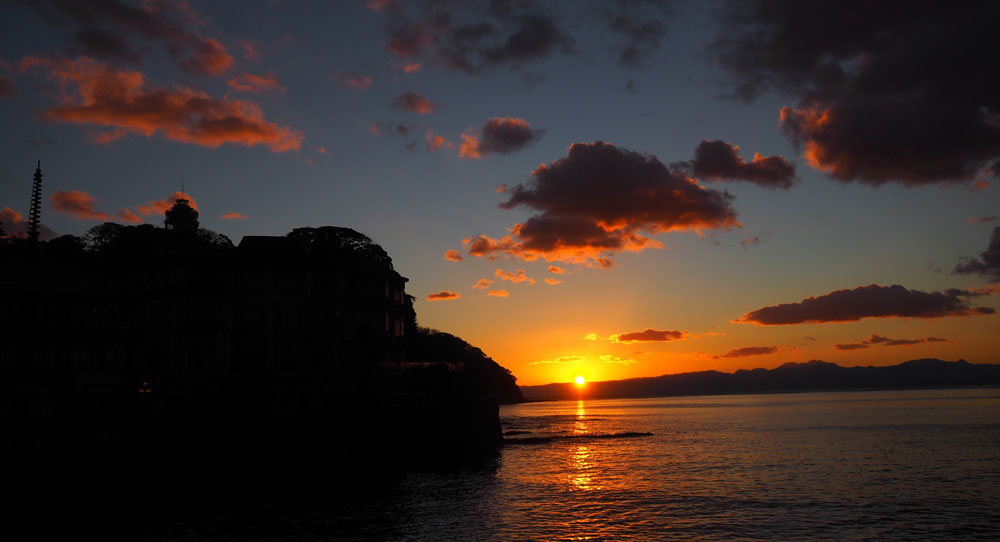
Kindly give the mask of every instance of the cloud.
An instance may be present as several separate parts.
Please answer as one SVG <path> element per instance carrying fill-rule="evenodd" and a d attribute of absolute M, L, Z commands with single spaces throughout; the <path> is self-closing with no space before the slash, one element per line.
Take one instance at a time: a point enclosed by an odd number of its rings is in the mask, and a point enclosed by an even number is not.
<path fill-rule="evenodd" d="M 198 210 L 198 203 L 188 194 L 178 191 L 161 200 L 148 201 L 143 205 L 136 206 L 139 213 L 146 216 L 153 215 L 162 215 L 175 204 L 177 199 L 187 199 L 188 203 L 193 209 Z"/>
<path fill-rule="evenodd" d="M 972 183 L 983 169 L 1000 156 L 1000 98 L 994 90 L 1000 81 L 997 71 L 982 68 L 1000 63 L 1000 53 L 993 46 L 998 6 L 991 2 L 901 4 L 888 2 L 869 3 L 848 9 L 837 3 L 814 4 L 785 0 L 759 0 L 751 2 L 730 2 L 718 12 L 723 24 L 708 52 L 733 76 L 732 95 L 750 101 L 771 88 L 797 100 L 797 104 L 781 109 L 779 128 L 802 150 L 810 166 L 840 181 L 881 185 L 892 181 L 910 187 L 941 183 Z"/>
<path fill-rule="evenodd" d="M 461 297 L 459 293 L 444 290 L 434 293 L 428 294 L 427 299 L 429 301 L 444 301 L 457 299 Z"/>
<path fill-rule="evenodd" d="M 422 68 L 424 64 L 418 63 L 412 63 L 408 64 L 404 64 L 399 67 L 403 72 L 408 74 L 415 73 L 419 72 Z"/>
<path fill-rule="evenodd" d="M 682 331 L 664 330 L 655 330 L 647 327 L 644 331 L 632 332 L 612 335 L 608 338 L 611 342 L 618 343 L 649 342 L 667 342 L 685 339 L 689 337 L 688 333 Z"/>
<path fill-rule="evenodd" d="M 68 214 L 76 219 L 87 220 L 108 220 L 108 214 L 96 210 L 95 207 L 97 200 L 84 191 L 78 191 L 72 190 L 68 191 L 54 192 L 50 197 L 50 202 L 54 210 Z"/>
<path fill-rule="evenodd" d="M 463 142 L 459 149 L 459 158 L 478 158 L 492 153 L 503 154 L 509 154 L 525 147 L 541 138 L 544 132 L 543 130 L 532 129 L 529 123 L 523 119 L 517 118 L 509 118 L 493 117 L 484 124 L 477 135 L 468 133 L 461 135 Z"/>
<path fill-rule="evenodd" d="M 492 259 L 502 254 L 531 261 L 540 257 L 550 261 L 589 262 L 605 268 L 614 264 L 609 256 L 618 251 L 639 251 L 649 248 L 661 248 L 663 244 L 645 235 L 678 230 L 725 229 L 739 226 L 728 194 L 701 186 L 693 179 L 669 169 L 653 156 L 632 151 L 601 142 L 571 144 L 567 156 L 533 170 L 533 181 L 508 188 L 509 199 L 500 205 L 504 210 L 522 206 L 535 210 L 537 214 L 514 226 L 509 235 L 499 239 L 478 235 L 462 241 L 471 255 Z"/>
<path fill-rule="evenodd" d="M 460 261 L 463 259 L 460 253 L 457 250 L 451 249 L 445 252 L 444 256 L 446 260 L 453 261 Z"/>
<path fill-rule="evenodd" d="M 869 338 L 858 343 L 850 344 L 840 344 L 833 346 L 838 350 L 854 350 L 867 348 L 872 345 L 880 344 L 884 346 L 900 346 L 927 343 L 938 343 L 942 342 L 953 343 L 950 339 L 935 337 L 930 337 L 915 339 L 893 339 L 886 337 L 873 334 Z"/>
<path fill-rule="evenodd" d="M 755 246 L 763 242 L 760 236 L 755 236 L 751 237 L 747 237 L 740 241 L 740 245 L 744 248 L 748 248 L 751 246 Z"/>
<path fill-rule="evenodd" d="M 530 362 L 529 361 L 529 365 L 544 364 L 553 364 L 572 363 L 586 361 L 586 358 L 583 356 L 560 356 L 552 360 L 541 360 Z"/>
<path fill-rule="evenodd" d="M 481 278 L 472 288 L 479 289 L 483 289 L 487 288 L 495 282 L 495 281 L 485 278 Z"/>
<path fill-rule="evenodd" d="M 724 180 L 745 181 L 770 189 L 789 189 L 796 182 L 795 166 L 780 156 L 765 157 L 757 153 L 754 154 L 752 162 L 745 162 L 739 154 L 740 147 L 720 140 L 710 141 L 705 139 L 696 147 L 694 160 L 690 162 L 693 175 L 699 179 L 714 181 Z"/>
<path fill-rule="evenodd" d="M 849 351 L 852 350 L 865 349 L 870 347 L 865 344 L 856 343 L 854 344 L 837 344 L 833 346 L 837 350 Z"/>
<path fill-rule="evenodd" d="M 558 274 L 562 274 L 566 273 L 566 269 L 553 265 L 549 265 L 547 269 L 549 273 Z"/>
<path fill-rule="evenodd" d="M 423 58 L 469 74 L 477 74 L 499 67 L 504 67 L 523 73 L 525 64 L 546 58 L 555 51 L 573 52 L 573 40 L 561 30 L 554 19 L 540 11 L 542 3 L 496 1 L 485 3 L 449 3 L 428 0 L 424 2 L 389 3 L 384 11 L 389 14 L 389 43 L 385 49 L 399 58 L 412 63 L 415 59 Z"/>
<path fill-rule="evenodd" d="M 993 222 L 997 220 L 997 216 L 986 216 L 984 217 L 980 217 L 970 218 L 966 219 L 966 223 L 988 223 Z"/>
<path fill-rule="evenodd" d="M 590 332 L 592 333 L 589 333 L 583 337 L 583 340 L 587 340 L 594 341 L 598 340 L 598 337 L 596 333 Z"/>
<path fill-rule="evenodd" d="M 0 227 L 6 236 L 17 238 L 26 238 L 28 235 L 28 223 L 22 220 L 23 216 L 18 212 L 6 206 L 0 209 Z M 39 224 L 39 240 L 46 241 L 56 238 L 59 235 L 43 224 Z"/>
<path fill-rule="evenodd" d="M 227 81 L 227 85 L 235 91 L 254 93 L 259 93 L 271 91 L 282 92 L 285 90 L 282 86 L 277 76 L 273 73 L 266 73 L 262 75 L 258 75 L 246 72 L 243 73 Z"/>
<path fill-rule="evenodd" d="M 984 179 L 979 179 L 974 181 L 973 181 L 969 188 L 973 191 L 979 191 L 984 190 L 990 186 L 990 182 Z"/>
<path fill-rule="evenodd" d="M 772 354 L 782 352 L 779 346 L 753 346 L 751 347 L 744 347 L 731 350 L 724 354 L 713 356 L 713 359 L 726 358 L 736 358 Z"/>
<path fill-rule="evenodd" d="M 400 109 L 422 115 L 430 114 L 436 112 L 437 106 L 425 97 L 417 93 L 411 92 L 407 92 L 393 99 L 392 105 Z"/>
<path fill-rule="evenodd" d="M 765 307 L 743 315 L 735 323 L 754 323 L 762 325 L 778 325 L 808 323 L 823 323 L 856 321 L 866 317 L 885 318 L 889 317 L 906 318 L 933 318 L 992 314 L 996 310 L 986 307 L 972 307 L 962 297 L 970 294 L 957 290 L 929 293 L 907 289 L 901 285 L 883 286 L 872 284 L 851 289 L 838 290 L 816 297 L 810 297 L 798 302 Z"/>
<path fill-rule="evenodd" d="M 221 219 L 228 220 L 244 220 L 248 218 L 247 216 L 241 213 L 237 212 L 232 212 L 225 214 L 221 215 Z"/>
<path fill-rule="evenodd" d="M 195 30 L 205 25 L 205 21 L 187 2 L 151 1 L 140 2 L 136 5 L 118 0 L 106 0 L 82 2 L 71 0 L 34 0 L 25 4 L 40 12 L 44 20 L 73 35 L 76 53 L 108 60 L 138 64 L 150 48 L 137 42 L 162 42 L 167 52 L 181 70 L 191 75 L 217 75 L 229 70 L 234 59 L 224 45 L 214 39 L 202 36 Z"/>
<path fill-rule="evenodd" d="M 608 27 L 613 33 L 622 37 L 625 41 L 619 53 L 617 62 L 621 67 L 638 68 L 645 66 L 650 55 L 659 47 L 661 39 L 668 29 L 664 20 L 669 14 L 669 2 L 661 0 L 649 0 L 640 2 L 618 2 L 613 4 L 609 2 L 602 5 L 604 9 L 603 14 Z"/>
<path fill-rule="evenodd" d="M 0 97 L 9 97 L 13 96 L 14 92 L 14 88 L 11 79 L 5 76 L 0 76 Z"/>
<path fill-rule="evenodd" d="M 488 296 L 499 297 L 504 297 L 504 298 L 509 296 L 509 292 L 505 291 L 507 290 L 492 290 L 488 292 L 487 293 Z"/>
<path fill-rule="evenodd" d="M 143 219 L 128 208 L 125 208 L 115 214 L 115 219 L 122 223 L 131 224 L 138 224 L 143 222 Z"/>
<path fill-rule="evenodd" d="M 338 72 L 334 77 L 334 79 L 343 85 L 358 91 L 363 91 L 370 87 L 372 83 L 371 77 L 357 72 Z"/>
<path fill-rule="evenodd" d="M 371 125 L 368 131 L 369 133 L 380 136 L 386 133 L 405 136 L 412 132 L 413 127 L 404 123 L 388 123 L 376 122 Z"/>
<path fill-rule="evenodd" d="M 562 283 L 562 280 L 550 278 L 546 278 L 545 280 L 544 278 L 545 283 L 551 285 L 558 285 Z"/>
<path fill-rule="evenodd" d="M 602 355 L 598 357 L 602 362 L 611 364 L 632 365 L 638 362 L 634 359 L 629 357 L 622 357 L 611 355 Z"/>
<path fill-rule="evenodd" d="M 441 148 L 450 149 L 454 149 L 455 145 L 447 140 L 442 136 L 436 135 L 430 130 L 426 131 L 427 149 L 432 152 Z"/>
<path fill-rule="evenodd" d="M 977 274 L 982 276 L 989 282 L 996 282 L 1000 281 L 1000 226 L 996 226 L 993 230 L 988 247 L 983 253 L 982 251 L 980 258 L 966 258 L 954 268 L 953 273 L 958 274 Z"/>
<path fill-rule="evenodd" d="M 504 281 L 509 281 L 515 283 L 526 282 L 529 284 L 535 284 L 535 279 L 527 277 L 525 271 L 522 269 L 517 269 L 516 272 L 512 271 L 505 271 L 502 269 L 495 269 L 494 276 Z"/>
<path fill-rule="evenodd" d="M 109 127 L 148 137 L 161 131 L 167 139 L 214 148 L 226 143 L 244 146 L 265 145 L 275 153 L 299 149 L 304 136 L 301 132 L 266 121 L 259 107 L 249 102 L 225 98 L 216 99 L 199 90 L 182 87 L 167 89 L 146 85 L 143 73 L 122 70 L 97 63 L 88 57 L 72 60 L 42 57 L 26 57 L 19 63 L 22 70 L 37 68 L 45 69 L 51 78 L 58 81 L 64 92 L 62 103 L 45 111 L 44 116 L 47 120 Z M 66 91 L 68 87 L 75 87 L 76 97 Z"/>

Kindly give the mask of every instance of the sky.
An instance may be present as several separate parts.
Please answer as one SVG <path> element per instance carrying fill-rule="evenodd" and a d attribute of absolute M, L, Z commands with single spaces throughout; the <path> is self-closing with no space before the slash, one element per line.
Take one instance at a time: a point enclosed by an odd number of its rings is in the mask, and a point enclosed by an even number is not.
<path fill-rule="evenodd" d="M 337 1 L 9 0 L 2 3 L 0 55 L 0 222 L 9 234 L 24 231 L 37 159 L 44 172 L 42 222 L 50 235 L 79 234 L 105 221 L 162 225 L 162 213 L 182 189 L 201 211 L 201 225 L 238 241 L 245 235 L 282 235 L 297 227 L 331 225 L 355 228 L 385 247 L 415 298 L 419 325 L 453 333 L 479 347 L 528 385 L 573 379 L 606 380 L 704 370 L 729 371 L 820 359 L 844 365 L 887 365 L 924 357 L 1000 362 L 1000 78 L 992 28 L 1000 16 L 999 3 L 798 2 L 341 0 Z"/>

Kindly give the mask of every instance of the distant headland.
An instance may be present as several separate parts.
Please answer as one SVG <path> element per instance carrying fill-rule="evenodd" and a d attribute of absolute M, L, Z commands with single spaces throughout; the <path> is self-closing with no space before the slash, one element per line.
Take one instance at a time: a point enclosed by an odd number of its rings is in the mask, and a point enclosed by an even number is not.
<path fill-rule="evenodd" d="M 522 386 L 521 390 L 529 400 L 573 400 L 581 398 L 612 398 L 766 393 L 876 389 L 900 389 L 978 386 L 1000 386 L 1000 364 L 972 364 L 962 360 L 951 362 L 935 359 L 917 359 L 891 366 L 843 367 L 833 363 L 817 360 L 801 363 L 790 362 L 773 369 L 738 370 L 734 373 L 705 371 L 601 382 L 588 382 L 583 390 L 571 383 L 556 383 L 534 386 Z"/>

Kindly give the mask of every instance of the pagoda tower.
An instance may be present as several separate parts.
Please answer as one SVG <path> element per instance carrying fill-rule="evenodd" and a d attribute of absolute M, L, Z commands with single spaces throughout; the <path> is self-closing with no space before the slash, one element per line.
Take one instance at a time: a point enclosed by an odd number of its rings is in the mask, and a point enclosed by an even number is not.
<path fill-rule="evenodd" d="M 42 173 L 40 167 L 40 160 L 39 160 L 34 174 L 31 201 L 29 209 L 28 228 L 28 239 L 33 243 L 37 243 L 39 236 L 40 216 L 42 181 Z"/>
<path fill-rule="evenodd" d="M 165 212 L 165 225 L 166 229 L 170 230 L 183 237 L 194 237 L 197 233 L 199 225 L 198 219 L 199 213 L 189 205 L 190 201 L 182 197 L 176 200 L 174 205 Z"/>

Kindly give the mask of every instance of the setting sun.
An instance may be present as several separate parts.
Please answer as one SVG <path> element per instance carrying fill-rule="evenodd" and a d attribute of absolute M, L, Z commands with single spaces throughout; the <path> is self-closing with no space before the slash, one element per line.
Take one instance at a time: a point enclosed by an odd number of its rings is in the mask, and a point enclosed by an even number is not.
<path fill-rule="evenodd" d="M 580 375 L 579 375 L 575 377 L 575 382 L 576 384 L 581 386 L 585 384 L 585 382 L 586 382 L 584 377 Z"/>

